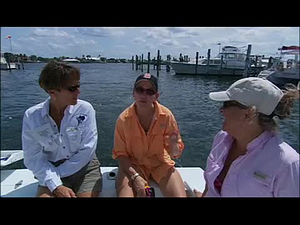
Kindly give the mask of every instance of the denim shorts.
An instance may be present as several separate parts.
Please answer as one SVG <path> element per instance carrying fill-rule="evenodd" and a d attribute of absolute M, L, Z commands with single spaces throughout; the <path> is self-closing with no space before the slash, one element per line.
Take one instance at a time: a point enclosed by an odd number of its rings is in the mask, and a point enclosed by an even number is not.
<path fill-rule="evenodd" d="M 61 178 L 63 185 L 73 190 L 76 195 L 85 192 L 101 192 L 102 188 L 102 175 L 100 165 L 100 163 L 95 154 L 93 158 L 87 165 L 84 166 L 84 167 L 74 174 L 67 177 Z"/>

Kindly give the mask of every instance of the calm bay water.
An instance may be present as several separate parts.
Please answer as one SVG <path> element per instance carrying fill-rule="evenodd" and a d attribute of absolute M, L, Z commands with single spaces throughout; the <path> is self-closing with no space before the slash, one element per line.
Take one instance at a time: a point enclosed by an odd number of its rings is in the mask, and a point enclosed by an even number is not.
<path fill-rule="evenodd" d="M 177 166 L 196 166 L 205 167 L 206 159 L 211 148 L 211 144 L 214 136 L 220 130 L 223 119 L 219 111 L 221 104 L 210 100 L 208 96 L 209 92 L 214 91 L 226 90 L 237 78 L 174 75 L 174 71 L 166 72 L 164 68 L 160 72 L 158 84 L 161 95 L 160 102 L 172 111 L 178 123 L 185 146 L 184 152 L 180 158 L 176 160 Z M 117 166 L 117 161 L 112 159 L 111 154 L 113 145 L 114 129 L 115 123 L 118 116 L 121 112 L 133 102 L 132 92 L 132 88 L 135 78 L 143 72 L 130 69 L 132 64 L 98 64 L 74 64 L 81 69 L 81 92 L 80 99 L 89 101 L 94 107 L 96 112 L 98 131 L 99 136 L 97 150 L 97 154 L 102 166 Z M 49 96 L 38 86 L 38 78 L 41 71 L 45 64 L 41 63 L 38 64 L 25 64 L 25 70 L 5 71 L 1 71 L 1 150 L 22 149 L 21 138 L 22 118 L 26 109 L 45 100 Z M 279 121 L 279 127 L 282 137 L 294 148 L 299 152 L 299 101 L 295 101 L 295 105 L 290 119 Z M 24 168 L 23 162 L 19 162 L 7 167 L 8 169 L 17 168 Z M 150 73 L 156 76 L 156 71 L 152 69 L 152 65 Z M 143 70 L 146 71 L 146 65 Z"/>

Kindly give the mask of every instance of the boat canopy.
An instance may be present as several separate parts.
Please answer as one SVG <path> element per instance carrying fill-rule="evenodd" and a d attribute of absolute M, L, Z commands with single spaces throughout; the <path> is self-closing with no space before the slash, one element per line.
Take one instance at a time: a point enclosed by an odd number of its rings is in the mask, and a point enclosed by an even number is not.
<path fill-rule="evenodd" d="M 286 54 L 287 55 L 299 55 L 300 53 L 300 47 L 298 46 L 283 46 L 280 48 L 277 49 L 280 50 L 282 55 Z"/>

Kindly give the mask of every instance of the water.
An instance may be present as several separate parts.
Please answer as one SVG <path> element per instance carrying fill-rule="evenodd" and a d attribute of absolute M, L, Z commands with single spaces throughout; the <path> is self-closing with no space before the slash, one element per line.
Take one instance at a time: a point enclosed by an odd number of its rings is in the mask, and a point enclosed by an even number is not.
<path fill-rule="evenodd" d="M 180 158 L 176 160 L 177 166 L 196 166 L 205 167 L 206 159 L 211 148 L 211 144 L 214 136 L 220 130 L 223 119 L 219 111 L 221 103 L 210 100 L 208 96 L 209 92 L 216 91 L 225 90 L 238 78 L 193 76 L 182 76 L 174 75 L 173 71 L 167 73 L 163 68 L 160 72 L 159 79 L 160 102 L 172 111 L 178 123 L 185 146 L 185 150 Z M 121 112 L 133 102 L 132 91 L 133 84 L 137 76 L 141 74 L 141 71 L 131 70 L 131 64 L 74 64 L 81 69 L 81 99 L 89 101 L 95 107 L 99 138 L 97 149 L 97 154 L 102 166 L 118 166 L 117 161 L 113 160 L 111 156 L 113 144 L 114 130 L 115 123 L 118 116 Z M 49 96 L 38 86 L 38 78 L 41 71 L 45 64 L 25 64 L 25 70 L 1 71 L 1 149 L 22 149 L 21 138 L 22 120 L 25 110 L 30 107 L 45 100 Z M 288 143 L 299 152 L 299 101 L 296 102 L 290 119 L 278 122 L 281 134 L 286 141 Z M 20 168 L 25 168 L 22 162 L 7 166 L 8 169 Z M 156 76 L 156 71 L 152 70 L 153 66 L 151 66 L 151 73 Z"/>

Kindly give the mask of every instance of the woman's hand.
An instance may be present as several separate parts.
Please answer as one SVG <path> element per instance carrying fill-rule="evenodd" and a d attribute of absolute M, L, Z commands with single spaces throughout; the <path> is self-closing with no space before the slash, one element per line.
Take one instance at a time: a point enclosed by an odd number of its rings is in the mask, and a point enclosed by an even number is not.
<path fill-rule="evenodd" d="M 203 197 L 203 193 L 195 189 L 193 191 L 195 195 L 195 197 Z"/>
<path fill-rule="evenodd" d="M 147 181 L 142 178 L 141 176 L 137 176 L 132 182 L 134 191 L 136 192 L 137 197 L 146 197 L 145 186 L 149 185 L 148 184 Z"/>
<path fill-rule="evenodd" d="M 69 188 L 65 186 L 61 185 L 57 187 L 53 192 L 53 194 L 57 197 L 75 197 L 76 199 L 76 196 L 72 189 Z"/>
<path fill-rule="evenodd" d="M 170 147 L 169 145 L 170 149 L 170 152 L 172 157 L 175 157 L 179 155 L 180 154 L 180 150 L 178 146 L 179 134 L 179 132 L 180 131 L 176 130 L 174 131 L 169 135 L 171 136 L 167 136 L 169 139 Z"/>

